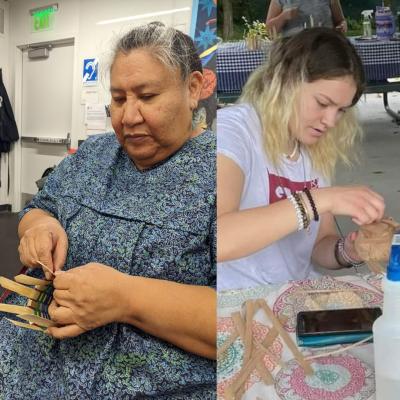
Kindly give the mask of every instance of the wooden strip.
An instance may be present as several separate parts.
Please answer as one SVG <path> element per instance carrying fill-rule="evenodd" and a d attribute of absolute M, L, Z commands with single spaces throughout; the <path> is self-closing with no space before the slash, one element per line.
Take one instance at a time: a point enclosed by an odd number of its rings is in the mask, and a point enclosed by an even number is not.
<path fill-rule="evenodd" d="M 17 317 L 27 321 L 35 324 L 42 327 L 51 327 L 56 325 L 54 322 L 48 319 L 46 319 L 36 315 L 30 315 L 24 314 L 26 315 L 17 315 Z"/>
<path fill-rule="evenodd" d="M 245 329 L 242 317 L 240 312 L 235 312 L 231 314 L 231 317 L 233 321 L 235 328 L 242 340 L 243 341 L 245 333 Z"/>
<path fill-rule="evenodd" d="M 246 306 L 246 336 L 248 356 L 247 360 L 244 356 L 243 364 L 251 358 L 254 347 L 253 344 L 253 321 L 255 313 L 257 312 L 259 307 L 254 300 L 249 300 L 245 302 Z M 263 358 L 256 363 L 256 369 L 262 381 L 267 385 L 271 385 L 274 383 L 274 379 L 271 374 L 266 367 Z M 258 348 L 262 347 L 262 348 L 266 353 L 270 354 L 268 347 L 264 348 L 263 346 L 257 346 Z M 243 384 L 242 389 L 243 393 L 239 393 L 239 395 L 244 393 L 245 388 Z M 255 339 L 254 344 L 259 345 Z"/>
<path fill-rule="evenodd" d="M 45 264 L 38 260 L 35 261 L 50 273 L 54 276 L 55 276 L 54 272 L 47 266 Z"/>
<path fill-rule="evenodd" d="M 17 282 L 26 285 L 37 285 L 46 286 L 50 284 L 52 282 L 50 281 L 49 281 L 32 277 L 22 274 L 15 276 L 14 279 Z"/>
<path fill-rule="evenodd" d="M 235 380 L 226 388 L 225 393 L 225 397 L 232 400 L 236 399 L 240 399 L 244 393 L 245 384 L 249 376 L 254 369 L 256 364 L 256 359 L 248 357 L 246 361 L 243 357 L 242 369 L 239 374 Z M 245 323 L 242 318 L 240 312 L 235 312 L 231 314 L 235 329 L 239 334 L 244 346 L 244 356 L 247 351 L 246 346 L 249 343 L 246 343 L 246 327 Z"/>
<path fill-rule="evenodd" d="M 9 304 L 0 304 L 0 311 L 8 313 L 17 314 L 34 314 L 34 313 L 33 309 L 30 308 L 25 306 L 21 306 Z"/>
<path fill-rule="evenodd" d="M 241 390 L 241 389 L 245 384 L 248 378 L 251 373 L 255 368 L 257 362 L 263 358 L 263 353 L 261 349 L 256 349 L 253 353 L 253 357 L 243 366 L 236 378 L 231 384 L 227 386 L 224 393 L 226 400 L 234 400 L 239 397 L 237 397 L 237 392 Z"/>
<path fill-rule="evenodd" d="M 8 279 L 4 277 L 0 277 L 0 285 L 4 288 L 12 291 L 23 296 L 36 300 L 39 296 L 40 292 L 35 289 L 23 285 Z"/>
<path fill-rule="evenodd" d="M 217 359 L 219 359 L 224 356 L 224 354 L 229 347 L 235 342 L 235 340 L 239 338 L 239 334 L 235 328 L 234 326 L 234 330 L 230 335 L 223 343 L 219 348 L 217 351 Z M 258 305 L 253 300 L 254 310 L 254 314 L 258 309 Z"/>
<path fill-rule="evenodd" d="M 298 362 L 302 367 L 307 375 L 313 375 L 313 370 L 309 362 L 305 360 L 305 358 L 289 335 L 285 330 L 264 299 L 258 299 L 259 306 L 263 309 L 274 326 L 278 331 L 280 335 L 284 341 L 291 351 Z"/>
<path fill-rule="evenodd" d="M 262 350 L 264 350 L 273 360 L 277 362 L 282 368 L 284 364 L 279 357 L 278 359 L 277 357 L 269 348 L 273 343 L 278 336 L 278 332 L 275 327 L 272 327 L 261 343 L 260 348 L 262 345 Z"/>
<path fill-rule="evenodd" d="M 255 310 L 254 303 L 251 299 L 245 302 L 245 319 L 239 318 L 240 314 L 236 315 L 235 327 L 240 326 L 243 336 L 241 335 L 244 346 L 244 350 L 243 359 L 242 365 L 246 365 L 252 357 L 253 353 L 253 336 L 252 325 L 254 312 Z M 235 397 L 241 399 L 244 394 L 245 390 L 245 382 L 236 389 Z M 253 372 L 250 370 L 248 376 Z M 257 362 L 255 366 L 257 366 Z"/>
<path fill-rule="evenodd" d="M 247 380 L 249 375 L 254 369 L 256 362 L 254 356 L 247 364 L 243 366 L 239 373 L 236 377 L 234 381 L 225 388 L 224 394 L 225 400 L 235 400 L 240 398 L 237 393 L 245 384 Z"/>
<path fill-rule="evenodd" d="M 6 318 L 8 321 L 15 325 L 26 329 L 30 329 L 43 332 L 45 329 L 40 327 L 33 324 L 24 323 L 19 321 L 17 321 Z"/>
<path fill-rule="evenodd" d="M 31 299 L 28 299 L 27 304 L 27 306 L 33 309 L 36 308 L 38 303 L 35 301 Z"/>
<path fill-rule="evenodd" d="M 274 383 L 274 379 L 272 375 L 264 364 L 263 359 L 260 360 L 259 359 L 256 365 L 256 368 L 263 382 L 267 385 L 271 385 Z"/>
<path fill-rule="evenodd" d="M 236 398 L 240 399 L 244 393 L 245 389 L 245 384 L 248 378 L 256 367 L 260 364 L 260 369 L 258 372 L 264 381 L 269 384 L 273 384 L 274 380 L 270 372 L 265 367 L 263 363 L 263 358 L 266 352 L 270 353 L 268 349 L 264 347 L 261 343 L 254 341 L 256 348 L 252 353 L 252 357 L 246 361 L 248 362 L 243 362 L 243 366 L 235 380 L 225 389 L 225 397 L 232 400 Z M 240 312 L 231 313 L 235 328 L 243 340 L 243 336 L 245 335 L 245 326 L 242 318 Z M 268 333 L 262 342 L 269 346 L 278 335 L 277 330 L 272 328 Z"/>
<path fill-rule="evenodd" d="M 253 339 L 252 328 L 253 316 L 255 308 L 254 307 L 254 303 L 251 299 L 245 302 L 245 321 L 244 336 L 243 340 L 244 346 L 244 354 L 243 363 L 245 363 L 251 358 L 253 345 Z"/>

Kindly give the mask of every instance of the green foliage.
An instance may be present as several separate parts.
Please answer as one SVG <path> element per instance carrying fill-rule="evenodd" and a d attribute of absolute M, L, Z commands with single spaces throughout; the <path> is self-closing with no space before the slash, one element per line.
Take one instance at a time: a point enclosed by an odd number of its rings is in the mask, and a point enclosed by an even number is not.
<path fill-rule="evenodd" d="M 350 18 L 346 18 L 347 22 L 348 30 L 347 35 L 350 36 L 360 36 L 364 33 L 363 32 L 362 20 L 358 20 Z"/>
<path fill-rule="evenodd" d="M 244 23 L 245 28 L 243 33 L 243 37 L 246 38 L 256 37 L 265 38 L 268 36 L 268 31 L 265 23 L 258 20 L 255 20 L 250 23 L 246 18 L 247 17 L 242 16 Z"/>

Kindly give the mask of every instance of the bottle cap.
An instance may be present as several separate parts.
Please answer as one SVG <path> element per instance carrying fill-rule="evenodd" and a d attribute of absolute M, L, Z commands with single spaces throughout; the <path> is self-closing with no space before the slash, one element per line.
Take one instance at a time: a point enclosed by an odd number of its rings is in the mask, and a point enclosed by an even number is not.
<path fill-rule="evenodd" d="M 393 281 L 400 281 L 400 234 L 396 233 L 393 238 L 390 255 L 389 262 L 387 269 L 387 279 Z"/>
<path fill-rule="evenodd" d="M 373 14 L 374 10 L 364 10 L 360 13 L 363 15 L 364 19 L 364 20 L 371 19 L 372 19 L 372 12 Z"/>

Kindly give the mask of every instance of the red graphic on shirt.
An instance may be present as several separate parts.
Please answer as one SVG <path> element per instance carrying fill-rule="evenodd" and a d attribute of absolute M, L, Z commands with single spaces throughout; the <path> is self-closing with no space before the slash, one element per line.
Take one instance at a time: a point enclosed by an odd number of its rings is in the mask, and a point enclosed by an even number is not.
<path fill-rule="evenodd" d="M 296 192 L 302 191 L 306 187 L 311 190 L 311 189 L 319 187 L 318 178 L 309 181 L 303 182 L 305 181 L 298 182 L 289 180 L 288 178 L 278 176 L 268 171 L 269 185 L 269 204 L 276 202 L 285 198 L 290 194 Z"/>

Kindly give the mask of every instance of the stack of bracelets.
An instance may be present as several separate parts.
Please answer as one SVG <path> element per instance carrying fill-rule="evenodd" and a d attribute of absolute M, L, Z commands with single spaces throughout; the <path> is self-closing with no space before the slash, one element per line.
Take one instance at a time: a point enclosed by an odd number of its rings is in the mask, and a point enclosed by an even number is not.
<path fill-rule="evenodd" d="M 292 203 L 295 209 L 297 218 L 298 226 L 298 231 L 309 228 L 312 219 L 310 215 L 305 201 L 303 197 L 300 192 L 296 192 L 287 196 L 288 200 Z M 316 206 L 310 191 L 308 188 L 304 188 L 303 191 L 308 199 L 313 213 L 313 220 L 318 222 L 319 216 Z"/>
<path fill-rule="evenodd" d="M 355 260 L 348 255 L 345 249 L 345 248 L 344 244 L 345 240 L 344 238 L 339 238 L 335 245 L 334 254 L 334 255 L 337 262 L 340 266 L 345 268 L 358 267 L 364 264 L 364 262 Z"/>
<path fill-rule="evenodd" d="M 306 201 L 299 191 L 287 196 L 287 199 L 292 203 L 295 208 L 298 226 L 298 231 L 309 228 L 311 220 L 318 221 L 319 219 L 319 215 L 313 198 L 309 189 L 304 187 L 303 191 L 308 200 L 312 210 L 313 214 L 313 218 L 311 218 L 310 214 L 306 205 Z M 339 238 L 335 245 L 334 252 L 335 259 L 340 266 L 346 268 L 362 266 L 365 262 L 355 260 L 349 256 L 345 250 L 344 243 L 344 238 Z"/>

